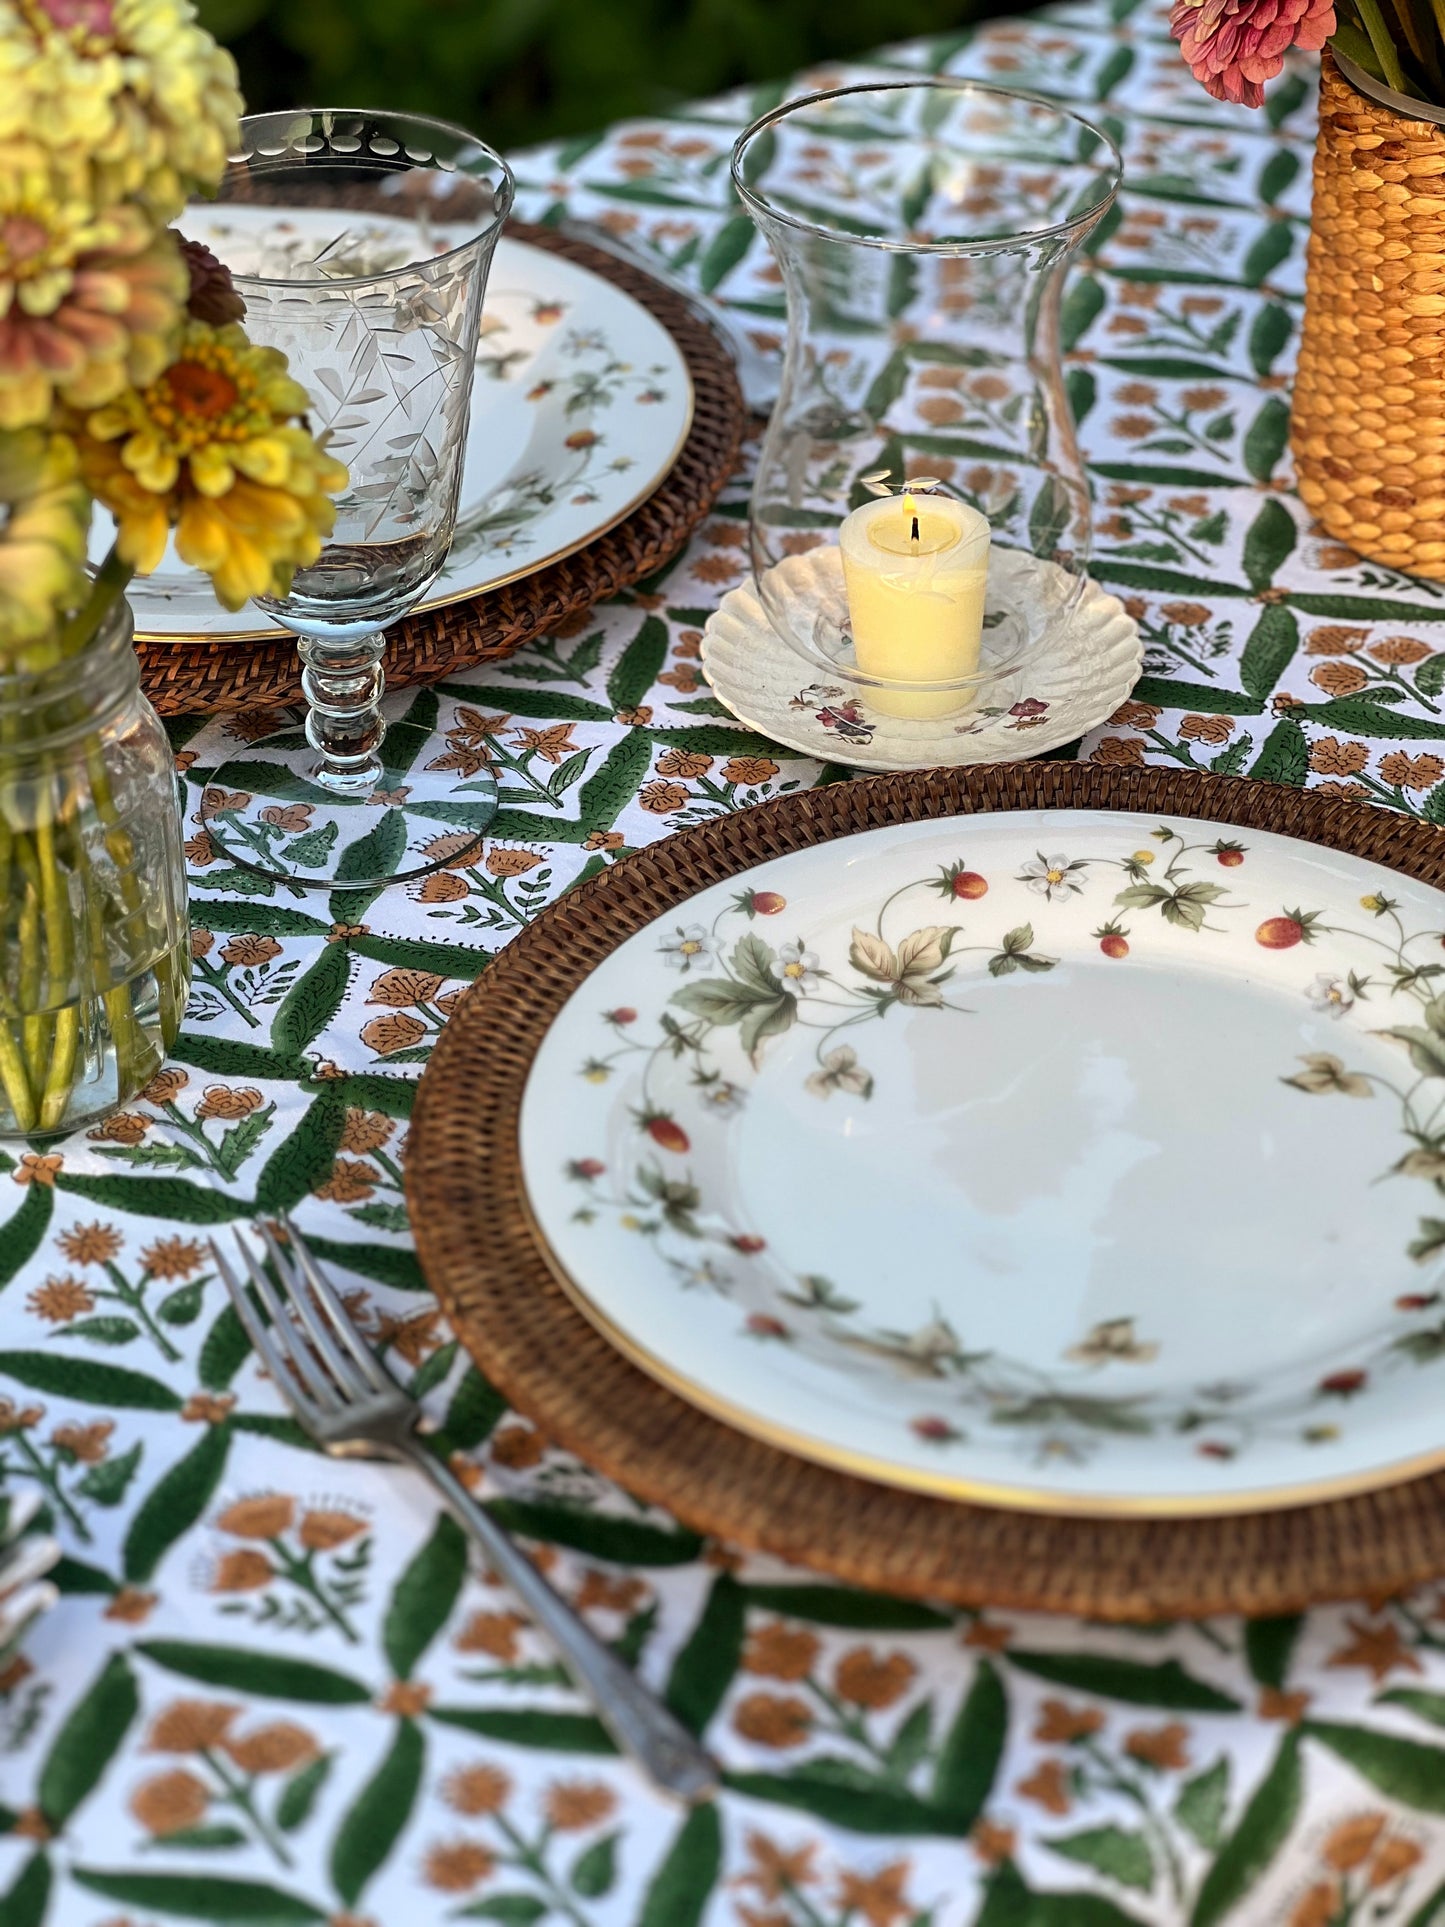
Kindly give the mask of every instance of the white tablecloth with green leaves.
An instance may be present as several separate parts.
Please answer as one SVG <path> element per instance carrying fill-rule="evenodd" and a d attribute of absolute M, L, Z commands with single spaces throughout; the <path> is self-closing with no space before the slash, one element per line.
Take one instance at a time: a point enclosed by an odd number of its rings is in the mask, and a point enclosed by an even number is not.
<path fill-rule="evenodd" d="M 175 1920 L 295 1927 L 422 1927 L 456 1918 L 598 1927 L 1200 1927 L 1445 1922 L 1445 1590 L 1327 1608 L 1300 1620 L 1116 1628 L 1019 1614 L 946 1612 L 854 1593 L 701 1540 L 548 1447 L 469 1366 L 428 1298 L 408 1237 L 399 1176 L 414 1082 L 454 998 L 493 953 L 574 880 L 677 828 L 819 780 L 825 772 L 734 727 L 699 678 L 700 625 L 745 572 L 742 476 L 674 567 L 513 660 L 417 695 L 409 712 L 462 782 L 489 761 L 503 780 L 503 811 L 483 859 L 365 902 L 274 895 L 210 851 L 200 801 L 207 770 L 273 717 L 180 724 L 173 737 L 189 786 L 196 992 L 173 1066 L 105 1130 L 4 1159 L 0 1179 L 0 1463 L 7 1481 L 41 1485 L 65 1550 L 62 1600 L 0 1682 L 0 1922 L 7 1927 L 154 1927 Z M 1085 0 L 891 53 L 856 71 L 965 73 L 1086 105 L 1123 144 L 1129 183 L 1068 295 L 1069 380 L 1100 494 L 1098 573 L 1135 610 L 1147 636 L 1146 680 L 1078 754 L 1107 766 L 1165 762 L 1334 788 L 1445 822 L 1445 598 L 1321 539 L 1288 491 L 1286 388 L 1300 309 L 1313 82 L 1290 72 L 1259 116 L 1209 101 L 1179 64 L 1155 0 Z M 533 1545 L 558 1584 L 701 1732 L 727 1770 L 724 1797 L 684 1818 L 624 1764 L 508 1595 L 469 1571 L 460 1536 L 408 1471 L 329 1461 L 306 1448 L 247 1352 L 203 1243 L 211 1226 L 292 1206 L 393 1369 L 422 1395 L 479 1494 Z M 772 87 L 523 157 L 523 213 L 602 222 L 725 305 L 749 340 L 748 381 L 765 394 L 784 322 L 778 274 L 727 189 L 727 150 L 739 126 L 786 91 Z M 930 468 L 944 473 L 960 400 L 938 388 Z"/>

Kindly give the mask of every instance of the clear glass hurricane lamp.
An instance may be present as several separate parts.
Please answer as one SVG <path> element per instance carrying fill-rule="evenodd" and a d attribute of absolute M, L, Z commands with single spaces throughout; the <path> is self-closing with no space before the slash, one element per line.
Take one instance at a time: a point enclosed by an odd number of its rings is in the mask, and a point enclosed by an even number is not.
<path fill-rule="evenodd" d="M 977 83 L 922 79 L 856 86 L 792 101 L 759 120 L 738 140 L 732 160 L 735 188 L 770 243 L 782 273 L 789 325 L 780 394 L 761 449 L 751 503 L 750 542 L 759 595 L 771 625 L 819 681 L 838 685 L 886 716 L 934 718 L 982 704 L 1066 622 L 1086 589 L 1091 537 L 1090 495 L 1063 380 L 1060 301 L 1068 262 L 1110 207 L 1121 177 L 1120 154 L 1106 135 L 1072 112 Z"/>

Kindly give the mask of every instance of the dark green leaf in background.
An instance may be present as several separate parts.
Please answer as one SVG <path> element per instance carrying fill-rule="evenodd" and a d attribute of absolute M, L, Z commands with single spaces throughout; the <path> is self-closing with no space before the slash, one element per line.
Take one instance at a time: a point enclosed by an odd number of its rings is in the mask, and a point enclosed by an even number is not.
<path fill-rule="evenodd" d="M 98 1675 L 67 1716 L 54 1739 L 40 1771 L 37 1789 L 39 1807 L 50 1827 L 61 1829 L 97 1784 L 124 1741 L 140 1707 L 135 1679 L 124 1656 L 116 1653 L 106 1661 Z"/>
<path fill-rule="evenodd" d="M 151 1578 L 168 1549 L 198 1521 L 213 1497 L 224 1471 L 232 1437 L 232 1424 L 228 1421 L 204 1428 L 188 1452 L 168 1469 L 146 1495 L 132 1517 L 123 1545 L 123 1565 L 126 1581 L 139 1584 Z"/>
<path fill-rule="evenodd" d="M 397 1680 L 406 1680 L 451 1613 L 466 1575 L 466 1541 L 459 1525 L 448 1513 L 439 1513 L 431 1535 L 396 1581 L 382 1626 L 382 1648 Z"/>
<path fill-rule="evenodd" d="M 1229 1695 L 1193 1677 L 1173 1659 L 1153 1664 L 1100 1655 L 1009 1651 L 1010 1665 L 1061 1686 L 1129 1703 L 1163 1708 L 1209 1712 L 1238 1712 L 1240 1703 Z"/>
<path fill-rule="evenodd" d="M 696 1807 L 684 1820 L 645 1892 L 636 1927 L 700 1927 L 721 1873 L 723 1848 L 721 1822 L 717 1805 L 709 1803 Z"/>
<path fill-rule="evenodd" d="M 1189 1927 L 1217 1927 L 1244 1900 L 1276 1857 L 1294 1827 L 1303 1798 L 1299 1732 L 1287 1731 L 1272 1765 L 1248 1801 L 1233 1832 L 1206 1873 L 1189 1920 Z"/>
<path fill-rule="evenodd" d="M 368 1705 L 373 1695 L 366 1685 L 314 1662 L 274 1651 L 163 1639 L 139 1642 L 133 1650 L 168 1671 L 221 1690 L 319 1705 Z"/>
<path fill-rule="evenodd" d="M 408 1821 L 420 1788 L 425 1762 L 425 1739 L 412 1720 L 400 1721 L 388 1751 L 340 1823 L 330 1854 L 330 1874 L 336 1890 L 348 1908 L 355 1906 L 371 1877 L 383 1865 Z"/>

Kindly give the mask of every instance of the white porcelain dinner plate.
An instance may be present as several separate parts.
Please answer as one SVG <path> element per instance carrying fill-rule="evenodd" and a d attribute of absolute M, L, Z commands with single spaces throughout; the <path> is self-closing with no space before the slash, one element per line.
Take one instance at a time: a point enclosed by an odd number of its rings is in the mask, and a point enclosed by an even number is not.
<path fill-rule="evenodd" d="M 571 996 L 540 1047 L 523 1099 L 521 1148 L 529 1205 L 558 1275 L 583 1311 L 637 1363 L 690 1401 L 773 1445 L 877 1480 L 1008 1506 L 1089 1512 L 1202 1513 L 1294 1504 L 1389 1482 L 1445 1463 L 1445 894 L 1351 856 L 1271 833 L 1118 812 L 1025 810 L 881 828 L 782 857 L 705 890 L 619 945 Z"/>
<path fill-rule="evenodd" d="M 481 594 L 573 553 L 610 529 L 650 495 L 673 466 L 691 425 L 694 396 L 685 359 L 671 335 L 641 304 L 606 279 L 564 257 L 504 236 L 498 243 L 486 290 L 456 538 L 442 572 L 419 606 L 429 608 Z M 156 574 L 135 580 L 128 591 L 138 636 L 252 639 L 284 633 L 249 604 L 236 613 L 220 608 L 205 578 L 181 564 L 171 548 Z M 179 225 L 234 264 L 252 238 L 275 253 L 279 226 L 295 231 L 299 245 L 319 217 L 314 211 L 231 207 L 189 207 Z M 110 516 L 98 510 L 90 544 L 92 561 L 102 560 L 114 535 Z M 355 240 L 380 252 L 396 222 L 368 218 Z M 316 422 L 328 423 L 328 396 L 316 395 Z M 453 245 L 447 229 L 437 229 L 437 250 Z"/>

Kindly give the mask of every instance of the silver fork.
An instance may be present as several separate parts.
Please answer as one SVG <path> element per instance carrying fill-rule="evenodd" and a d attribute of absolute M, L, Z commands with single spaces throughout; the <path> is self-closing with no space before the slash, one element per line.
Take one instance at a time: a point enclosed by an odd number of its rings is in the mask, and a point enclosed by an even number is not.
<path fill-rule="evenodd" d="M 449 1509 L 553 1642 L 591 1698 L 613 1738 L 659 1788 L 690 1802 L 706 1798 L 718 1788 L 718 1768 L 698 1742 L 564 1601 L 500 1525 L 473 1500 L 463 1484 L 416 1436 L 421 1407 L 383 1370 L 347 1314 L 331 1283 L 293 1225 L 282 1215 L 276 1221 L 288 1240 L 284 1250 L 269 1224 L 259 1219 L 254 1226 L 270 1259 L 279 1289 L 237 1230 L 236 1241 L 248 1278 L 270 1322 L 262 1317 L 214 1237 L 210 1246 L 241 1323 L 278 1389 L 300 1424 L 328 1452 L 338 1456 L 383 1457 L 409 1462 L 429 1477 Z"/>

